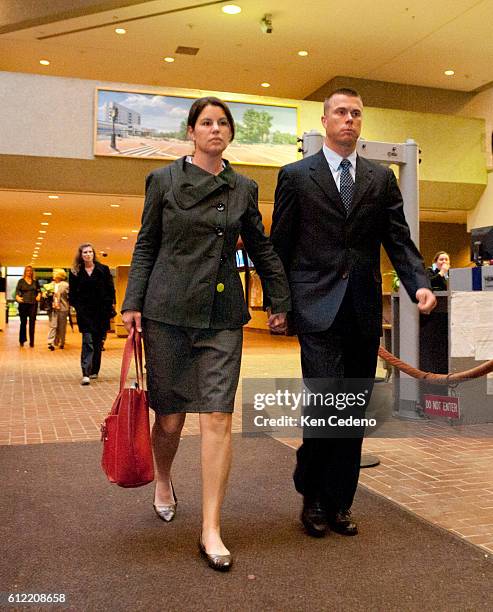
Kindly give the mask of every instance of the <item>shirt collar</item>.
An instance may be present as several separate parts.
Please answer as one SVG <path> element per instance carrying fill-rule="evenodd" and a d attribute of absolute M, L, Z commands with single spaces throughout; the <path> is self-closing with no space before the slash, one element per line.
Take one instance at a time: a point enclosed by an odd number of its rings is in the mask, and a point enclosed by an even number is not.
<path fill-rule="evenodd" d="M 344 158 L 334 151 L 327 146 L 324 141 L 322 149 L 326 159 L 333 172 L 338 172 L 339 168 L 341 162 Z M 353 168 L 356 169 L 356 164 L 357 154 L 355 149 L 346 159 L 350 161 Z"/>

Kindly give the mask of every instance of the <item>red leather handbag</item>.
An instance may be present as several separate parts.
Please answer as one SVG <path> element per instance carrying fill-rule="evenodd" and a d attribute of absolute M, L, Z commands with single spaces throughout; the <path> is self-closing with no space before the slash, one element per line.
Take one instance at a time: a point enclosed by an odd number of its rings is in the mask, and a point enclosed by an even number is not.
<path fill-rule="evenodd" d="M 125 345 L 122 361 L 119 393 L 113 404 L 111 411 L 101 426 L 101 438 L 103 442 L 102 469 L 111 482 L 123 487 L 138 487 L 153 481 L 154 477 L 154 470 L 150 434 L 147 392 L 144 387 L 142 360 L 142 342 L 140 333 L 132 328 Z M 128 374 L 132 357 L 134 353 L 137 375 L 136 388 L 125 388 L 125 384 Z"/>

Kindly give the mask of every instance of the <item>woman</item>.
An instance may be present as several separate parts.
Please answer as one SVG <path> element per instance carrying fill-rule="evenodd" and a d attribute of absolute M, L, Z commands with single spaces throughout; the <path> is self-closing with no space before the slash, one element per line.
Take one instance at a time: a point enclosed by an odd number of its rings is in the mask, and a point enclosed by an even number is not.
<path fill-rule="evenodd" d="M 109 327 L 110 320 L 112 316 L 115 299 L 114 283 L 108 267 L 96 260 L 95 251 L 92 244 L 86 243 L 80 246 L 69 275 L 69 284 L 70 304 L 75 307 L 78 327 L 82 335 L 81 367 L 82 371 L 81 385 L 90 385 L 90 379 L 96 379 L 100 370 L 101 360 L 101 349 L 104 336 Z"/>
<path fill-rule="evenodd" d="M 55 350 L 55 345 L 58 345 L 60 349 L 64 348 L 66 334 L 67 320 L 69 308 L 69 303 L 68 299 L 69 293 L 69 285 L 66 281 L 67 275 L 63 269 L 56 269 L 53 273 L 53 281 L 51 289 L 53 295 L 52 302 L 52 306 L 50 314 L 50 327 L 48 335 L 48 347 L 51 351 Z"/>
<path fill-rule="evenodd" d="M 156 414 L 152 435 L 157 477 L 153 509 L 166 523 L 174 518 L 177 503 L 171 480 L 171 466 L 177 450 L 186 413 L 199 413 L 201 436 L 203 521 L 199 544 L 200 552 L 213 569 L 224 571 L 231 567 L 233 558 L 221 539 L 220 514 L 231 462 L 231 427 L 234 398 L 238 382 L 242 347 L 242 326 L 250 319 L 235 261 L 236 244 L 240 235 L 263 281 L 266 304 L 272 309 L 268 322 L 272 330 L 282 331 L 285 327 L 285 314 L 290 308 L 289 290 L 282 266 L 264 232 L 257 202 L 257 185 L 251 180 L 235 173 L 222 154 L 234 136 L 235 122 L 227 105 L 218 98 L 208 97 L 194 101 L 188 116 L 188 133 L 195 146 L 194 154 L 177 160 L 170 165 L 152 172 L 147 179 L 142 225 L 133 255 L 126 295 L 122 310 L 125 328 L 143 329 L 147 365 L 147 379 L 150 403 Z"/>
<path fill-rule="evenodd" d="M 32 266 L 29 265 L 25 267 L 23 277 L 17 282 L 15 299 L 18 303 L 18 309 L 20 320 L 19 343 L 22 348 L 27 340 L 26 326 L 27 328 L 27 320 L 29 317 L 29 346 L 34 348 L 35 326 L 36 316 L 38 307 L 38 303 L 40 299 L 40 287 L 38 282 L 35 278 Z"/>
<path fill-rule="evenodd" d="M 430 281 L 432 290 L 435 291 L 447 291 L 448 285 L 448 273 L 450 266 L 450 258 L 448 253 L 444 251 L 438 251 L 433 258 L 433 263 L 431 267 L 427 268 L 427 276 Z"/>

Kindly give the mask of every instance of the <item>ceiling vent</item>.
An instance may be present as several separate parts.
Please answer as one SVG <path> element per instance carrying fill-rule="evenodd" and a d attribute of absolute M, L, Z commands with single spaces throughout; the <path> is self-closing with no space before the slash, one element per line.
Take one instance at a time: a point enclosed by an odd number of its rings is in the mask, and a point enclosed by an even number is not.
<path fill-rule="evenodd" d="M 176 49 L 175 53 L 177 54 L 181 54 L 195 56 L 199 52 L 199 48 L 183 46 L 178 46 Z"/>

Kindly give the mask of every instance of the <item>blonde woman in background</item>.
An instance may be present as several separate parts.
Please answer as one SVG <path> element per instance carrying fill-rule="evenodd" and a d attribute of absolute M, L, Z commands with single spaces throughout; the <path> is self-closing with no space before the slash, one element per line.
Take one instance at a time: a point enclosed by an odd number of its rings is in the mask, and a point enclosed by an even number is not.
<path fill-rule="evenodd" d="M 49 350 L 54 351 L 57 344 L 61 350 L 64 348 L 65 342 L 67 322 L 69 307 L 68 294 L 69 296 L 69 285 L 67 281 L 67 273 L 62 269 L 55 269 L 53 272 L 53 281 L 52 285 L 53 297 L 52 308 L 50 316 L 50 327 L 48 335 L 48 346 Z"/>

